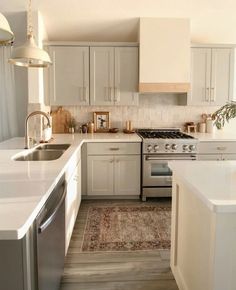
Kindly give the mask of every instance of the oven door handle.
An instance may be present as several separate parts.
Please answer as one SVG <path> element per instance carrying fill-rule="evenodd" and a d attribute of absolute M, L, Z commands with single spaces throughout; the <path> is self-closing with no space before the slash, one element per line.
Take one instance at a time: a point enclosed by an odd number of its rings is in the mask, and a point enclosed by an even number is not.
<path fill-rule="evenodd" d="M 146 156 L 145 159 L 147 161 L 153 161 L 157 160 L 162 161 L 179 160 L 196 160 L 196 156 L 192 155 L 193 156 L 184 157 L 180 157 L 172 156 L 168 157 L 164 156 L 166 157 L 150 156 Z"/>

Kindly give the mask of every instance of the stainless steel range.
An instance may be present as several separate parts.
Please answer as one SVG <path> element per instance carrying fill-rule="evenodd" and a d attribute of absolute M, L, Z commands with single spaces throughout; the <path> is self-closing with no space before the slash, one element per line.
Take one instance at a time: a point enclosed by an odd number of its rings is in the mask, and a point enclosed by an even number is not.
<path fill-rule="evenodd" d="M 145 201 L 147 197 L 158 197 L 171 196 L 172 186 L 172 173 L 168 166 L 168 161 L 175 160 L 196 160 L 197 146 L 197 139 L 180 131 L 180 129 L 140 129 L 136 131 L 143 138 L 142 147 L 142 200 Z"/>

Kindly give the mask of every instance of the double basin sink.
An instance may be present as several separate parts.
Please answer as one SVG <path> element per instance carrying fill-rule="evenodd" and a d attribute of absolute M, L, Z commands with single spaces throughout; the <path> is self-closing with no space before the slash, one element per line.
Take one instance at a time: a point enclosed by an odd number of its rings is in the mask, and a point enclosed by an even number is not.
<path fill-rule="evenodd" d="M 70 144 L 44 144 L 37 147 L 36 148 L 29 152 L 24 152 L 21 154 L 13 158 L 13 160 L 18 161 L 46 161 L 55 160 L 61 157 L 64 152 L 70 147 Z"/>

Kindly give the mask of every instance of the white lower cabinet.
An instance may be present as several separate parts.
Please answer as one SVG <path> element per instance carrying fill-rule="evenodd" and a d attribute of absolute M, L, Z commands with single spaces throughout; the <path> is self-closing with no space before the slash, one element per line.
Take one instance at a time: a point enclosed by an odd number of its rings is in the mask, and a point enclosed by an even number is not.
<path fill-rule="evenodd" d="M 140 188 L 140 157 L 138 156 L 115 156 L 114 159 L 114 189 L 114 194 L 119 195 L 135 195 L 139 194 Z"/>
<path fill-rule="evenodd" d="M 91 195 L 111 195 L 113 191 L 113 187 L 114 163 L 113 156 L 88 156 L 87 163 L 87 168 L 88 172 L 87 177 L 87 182 L 88 194 Z"/>
<path fill-rule="evenodd" d="M 233 141 L 208 141 L 206 142 L 200 142 L 198 145 L 198 152 L 197 159 L 200 160 L 216 160 L 220 161 L 227 160 L 236 160 L 236 149 L 235 142 Z"/>
<path fill-rule="evenodd" d="M 140 193 L 140 177 L 141 167 L 140 144 L 136 143 L 99 143 L 95 144 L 88 144 L 87 169 L 87 196 L 120 195 L 127 196 L 134 195 L 138 196 Z M 117 153 L 113 154 L 115 150 Z M 133 154 L 130 153 L 132 150 Z"/>
<path fill-rule="evenodd" d="M 65 250 L 67 254 L 67 252 L 69 245 L 74 226 L 79 209 L 81 201 L 81 162 L 80 160 L 76 167 L 67 184 L 67 193 L 65 201 L 65 214 L 66 242 L 65 240 L 66 246 Z"/>

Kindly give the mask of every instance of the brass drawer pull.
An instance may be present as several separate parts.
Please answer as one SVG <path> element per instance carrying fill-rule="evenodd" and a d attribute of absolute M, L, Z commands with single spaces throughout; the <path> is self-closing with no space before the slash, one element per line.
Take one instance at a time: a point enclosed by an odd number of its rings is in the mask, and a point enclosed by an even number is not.
<path fill-rule="evenodd" d="M 111 151 L 118 151 L 120 149 L 118 148 L 110 148 Z"/>
<path fill-rule="evenodd" d="M 220 147 L 221 146 L 217 147 L 217 150 L 223 151 L 227 149 L 227 147 L 222 147 L 224 146 Z"/>

